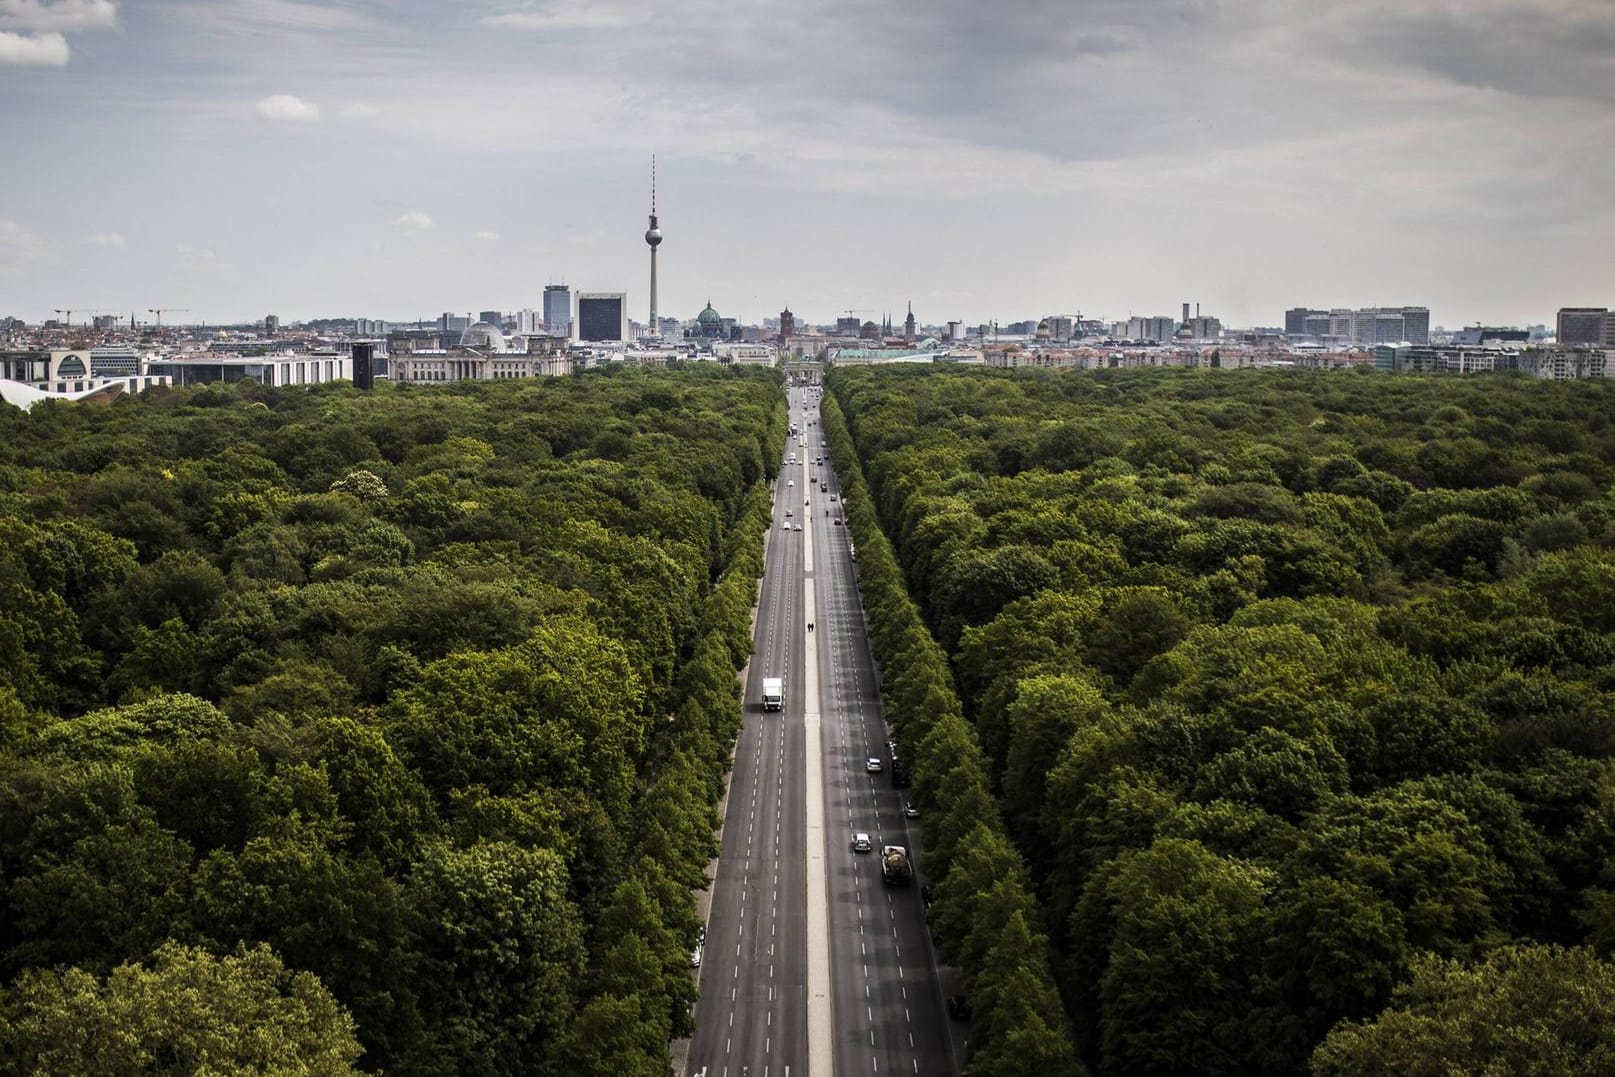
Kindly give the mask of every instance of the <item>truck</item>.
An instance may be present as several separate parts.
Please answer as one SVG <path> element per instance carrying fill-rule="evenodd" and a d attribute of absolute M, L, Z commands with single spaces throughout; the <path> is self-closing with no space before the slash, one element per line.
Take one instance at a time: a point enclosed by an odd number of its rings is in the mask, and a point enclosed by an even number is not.
<path fill-rule="evenodd" d="M 883 882 L 889 886 L 909 886 L 913 877 L 913 867 L 905 847 L 897 845 L 884 845 L 881 851 L 881 867 Z"/>
<path fill-rule="evenodd" d="M 781 711 L 783 706 L 783 677 L 764 677 L 762 684 L 762 702 L 764 711 Z"/>

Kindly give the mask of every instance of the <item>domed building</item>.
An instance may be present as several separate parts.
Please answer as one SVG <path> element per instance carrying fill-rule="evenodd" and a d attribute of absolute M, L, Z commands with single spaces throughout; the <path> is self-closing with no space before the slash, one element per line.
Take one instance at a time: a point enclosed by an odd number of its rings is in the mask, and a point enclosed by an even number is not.
<path fill-rule="evenodd" d="M 465 330 L 460 340 L 460 346 L 478 348 L 493 351 L 506 351 L 505 339 L 501 329 L 485 321 L 478 321 Z"/>
<path fill-rule="evenodd" d="M 721 339 L 724 334 L 722 317 L 712 306 L 709 299 L 707 306 L 696 316 L 697 328 L 697 335 L 704 339 Z"/>
<path fill-rule="evenodd" d="M 1041 343 L 1048 343 L 1051 339 L 1051 328 L 1049 318 L 1043 318 L 1038 323 L 1035 330 L 1035 341 Z"/>

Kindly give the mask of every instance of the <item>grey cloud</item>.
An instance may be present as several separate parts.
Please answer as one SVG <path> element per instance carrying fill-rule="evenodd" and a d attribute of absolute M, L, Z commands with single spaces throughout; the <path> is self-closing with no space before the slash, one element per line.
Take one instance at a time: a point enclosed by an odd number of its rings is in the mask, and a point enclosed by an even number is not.
<path fill-rule="evenodd" d="M 52 3 L 44 3 L 39 0 L 0 0 L 0 30 L 16 30 L 32 32 L 61 33 L 110 28 L 117 24 L 117 4 L 109 0 L 56 0 Z"/>
<path fill-rule="evenodd" d="M 1458 85 L 1494 90 L 1513 95 L 1578 98 L 1615 105 L 1615 5 L 1604 0 L 1558 3 L 1535 2 L 1478 3 L 1458 11 L 1390 10 L 1359 27 L 1360 43 L 1366 53 L 1411 66 Z"/>

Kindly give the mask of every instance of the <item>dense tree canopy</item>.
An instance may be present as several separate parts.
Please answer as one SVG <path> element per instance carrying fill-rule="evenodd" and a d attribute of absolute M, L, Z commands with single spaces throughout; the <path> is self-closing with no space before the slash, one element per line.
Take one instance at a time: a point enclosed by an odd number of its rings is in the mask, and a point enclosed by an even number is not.
<path fill-rule="evenodd" d="M 153 392 L 101 406 L 56 406 L 0 414 L 0 982 L 0 1053 L 17 1072 L 378 1071 L 425 1074 L 666 1073 L 670 1037 L 689 1032 L 693 895 L 714 848 L 715 804 L 741 713 L 735 674 L 750 653 L 749 619 L 786 413 L 777 375 L 711 370 L 606 373 L 550 382 L 273 390 L 250 385 Z M 217 1019 L 179 1028 L 165 1009 L 185 1005 Z M 195 996 L 163 995 L 171 979 Z"/>
<path fill-rule="evenodd" d="M 931 917 L 978 992 L 997 956 L 954 939 L 1004 879 L 1023 877 L 1035 901 L 1014 906 L 1042 938 L 1084 1062 L 1101 1073 L 1301 1073 L 1312 1063 L 1323 1073 L 1417 1071 L 1470 1029 L 1466 1018 L 1399 992 L 1435 997 L 1434 968 L 1454 1000 L 1474 993 L 1465 979 L 1535 981 L 1590 958 L 1547 946 L 1615 947 L 1615 530 L 1615 386 L 1502 377 L 1472 380 L 1290 372 L 980 370 L 847 368 L 832 372 L 824 411 L 837 469 L 853 478 L 846 498 L 898 749 L 915 756 L 915 789 L 936 808 L 922 865 L 941 876 Z M 1605 1047 L 1580 1033 L 1587 1016 L 1558 1003 L 1516 1020 L 1520 1072 L 1596 1071 Z M 1014 843 L 970 835 L 966 814 Z M 989 1021 L 972 1047 L 998 1058 Z M 1500 1001 L 1486 1019 L 1513 1021 Z"/>

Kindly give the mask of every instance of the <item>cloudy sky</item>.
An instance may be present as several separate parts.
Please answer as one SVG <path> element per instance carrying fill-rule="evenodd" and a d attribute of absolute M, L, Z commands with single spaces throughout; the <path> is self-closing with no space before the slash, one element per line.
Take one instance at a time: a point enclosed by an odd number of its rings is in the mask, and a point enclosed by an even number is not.
<path fill-rule="evenodd" d="M 660 176 L 662 313 L 690 317 L 705 303 L 753 322 L 787 305 L 813 322 L 849 309 L 899 318 L 910 299 L 921 322 L 1174 313 L 1185 299 L 1235 325 L 1280 324 L 1285 307 L 1428 304 L 1438 325 L 1550 323 L 1559 305 L 1615 305 L 1615 2 L 1604 0 L 666 0 L 0 0 L 0 312 L 40 321 L 57 308 L 191 308 L 180 320 L 363 316 L 403 320 L 452 311 L 538 307 L 545 282 L 628 293 L 636 318 L 646 316 L 648 161 L 656 154 Z"/>

